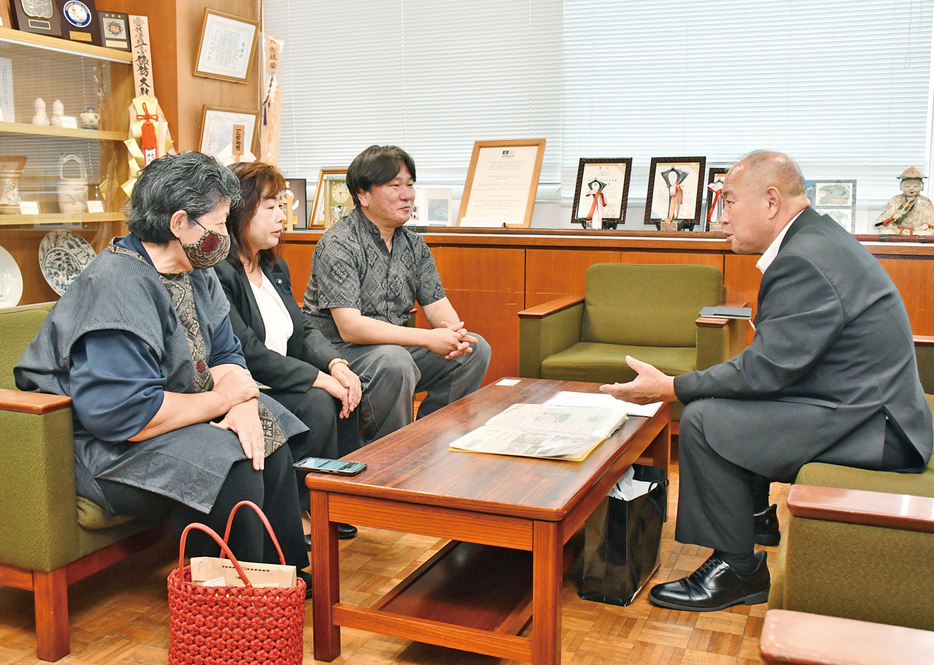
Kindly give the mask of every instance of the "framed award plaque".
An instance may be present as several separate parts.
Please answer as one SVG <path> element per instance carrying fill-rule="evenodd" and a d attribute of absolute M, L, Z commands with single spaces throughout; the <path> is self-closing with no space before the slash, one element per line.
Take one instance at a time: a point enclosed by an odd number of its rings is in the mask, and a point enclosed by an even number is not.
<path fill-rule="evenodd" d="M 17 29 L 26 32 L 61 37 L 62 33 L 60 15 L 57 10 L 55 0 L 10 0 Z"/>
<path fill-rule="evenodd" d="M 97 24 L 100 31 L 102 44 L 103 46 L 128 52 L 132 50 L 129 35 L 129 22 L 128 15 L 124 13 L 120 13 L 99 11 Z"/>
<path fill-rule="evenodd" d="M 63 36 L 69 40 L 102 46 L 98 15 L 93 0 L 55 0 L 61 14 Z"/>

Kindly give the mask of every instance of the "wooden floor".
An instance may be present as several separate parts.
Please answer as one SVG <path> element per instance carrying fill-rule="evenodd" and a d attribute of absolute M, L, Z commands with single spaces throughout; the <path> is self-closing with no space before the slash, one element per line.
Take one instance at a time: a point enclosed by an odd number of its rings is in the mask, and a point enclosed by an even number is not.
<path fill-rule="evenodd" d="M 726 611 L 701 614 L 666 610 L 648 604 L 644 590 L 628 608 L 583 601 L 577 597 L 577 580 L 581 570 L 579 561 L 571 568 L 564 581 L 562 653 L 564 665 L 612 665 L 625 662 L 652 665 L 750 665 L 758 663 L 758 642 L 766 606 L 738 606 Z M 65 664 L 143 664 L 166 663 L 169 640 L 166 577 L 177 561 L 177 549 L 169 539 L 159 546 L 68 588 L 71 620 L 71 654 L 58 662 Z M 341 542 L 341 581 L 343 602 L 364 605 L 371 603 L 440 548 L 444 540 L 363 528 L 355 539 Z M 511 662 L 349 629 L 342 629 L 342 656 L 333 662 L 355 665 L 412 664 L 495 665 Z M 0 587 L 0 663 L 41 663 L 36 659 L 32 596 L 26 592 Z M 710 551 L 678 544 L 673 540 L 674 520 L 670 518 L 664 529 L 661 566 L 651 583 L 682 577 L 699 567 Z M 773 485 L 773 502 L 778 502 L 780 521 L 785 524 L 787 486 Z M 315 663 L 312 654 L 311 605 L 309 601 L 305 635 L 305 663 Z M 676 510 L 678 466 L 673 466 L 669 495 L 672 517 Z M 768 548 L 770 565 L 774 564 L 775 548 Z"/>

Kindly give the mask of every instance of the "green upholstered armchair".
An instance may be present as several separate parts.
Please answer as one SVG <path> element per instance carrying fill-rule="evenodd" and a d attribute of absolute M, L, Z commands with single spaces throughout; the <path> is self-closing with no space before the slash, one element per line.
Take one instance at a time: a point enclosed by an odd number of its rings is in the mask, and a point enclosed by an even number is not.
<path fill-rule="evenodd" d="M 678 375 L 719 364 L 741 350 L 745 342 L 746 322 L 742 320 L 698 316 L 702 307 L 719 305 L 723 298 L 723 279 L 720 269 L 705 265 L 639 265 L 604 263 L 591 265 L 587 271 L 584 297 L 568 296 L 520 312 L 520 343 L 519 374 L 524 377 L 609 383 L 631 381 L 636 375 L 625 362 L 626 354 L 649 363 L 669 375 Z M 678 420 L 683 406 L 672 404 L 672 418 Z"/>
<path fill-rule="evenodd" d="M 0 309 L 0 438 L 0 556 L 0 584 L 34 592 L 38 658 L 45 660 L 58 660 L 70 651 L 67 586 L 98 571 L 159 539 L 164 528 L 120 517 L 105 522 L 102 510 L 90 502 L 76 497 L 70 397 L 15 391 L 13 367 L 40 327 L 52 304 Z"/>
<path fill-rule="evenodd" d="M 770 608 L 821 614 L 932 631 L 934 627 L 934 459 L 922 474 L 871 471 L 821 463 L 806 464 L 800 471 L 788 495 L 789 518 L 776 561 L 769 601 Z M 926 391 L 931 391 L 934 347 L 932 338 L 915 338 L 920 375 Z M 927 397 L 934 410 L 934 394 Z"/>

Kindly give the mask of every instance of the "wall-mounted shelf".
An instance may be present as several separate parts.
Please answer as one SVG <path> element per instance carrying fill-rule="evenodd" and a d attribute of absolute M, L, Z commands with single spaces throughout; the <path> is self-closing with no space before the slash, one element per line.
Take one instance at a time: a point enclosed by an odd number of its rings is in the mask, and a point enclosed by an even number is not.
<path fill-rule="evenodd" d="M 31 46 L 37 48 L 62 53 L 72 54 L 105 61 L 130 64 L 132 60 L 132 53 L 67 40 L 0 27 L 0 41 Z"/>
<path fill-rule="evenodd" d="M 104 213 L 71 213 L 67 214 L 9 215 L 0 215 L 0 226 L 29 225 L 58 225 L 80 223 L 118 222 L 125 221 L 125 214 L 118 212 L 106 212 Z"/>
<path fill-rule="evenodd" d="M 123 132 L 68 128 L 27 124 L 22 123 L 0 122 L 0 134 L 4 133 L 47 137 L 51 136 L 97 140 L 118 141 L 122 142 L 128 138 L 128 134 Z"/>

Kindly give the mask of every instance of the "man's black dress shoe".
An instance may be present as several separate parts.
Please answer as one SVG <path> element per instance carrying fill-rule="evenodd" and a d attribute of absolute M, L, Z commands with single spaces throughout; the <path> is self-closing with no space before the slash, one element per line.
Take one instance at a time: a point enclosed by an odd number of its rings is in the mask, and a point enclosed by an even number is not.
<path fill-rule="evenodd" d="M 754 535 L 755 543 L 764 546 L 777 546 L 780 542 L 781 537 L 779 523 L 777 516 L 777 504 L 772 504 L 769 508 L 759 513 L 754 513 Z"/>
<path fill-rule="evenodd" d="M 338 535 L 338 539 L 349 539 L 354 537 L 357 535 L 358 531 L 356 527 L 349 524 L 342 523 L 338 523 L 337 527 Z M 306 534 L 305 537 L 306 546 L 310 548 L 311 546 L 311 538 L 310 534 Z"/>
<path fill-rule="evenodd" d="M 765 552 L 755 552 L 758 563 L 756 570 L 748 575 L 740 575 L 727 563 L 714 554 L 692 574 L 687 577 L 655 586 L 649 593 L 651 603 L 668 608 L 687 611 L 714 611 L 742 603 L 749 605 L 767 602 L 769 593 L 770 579 Z"/>

